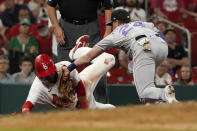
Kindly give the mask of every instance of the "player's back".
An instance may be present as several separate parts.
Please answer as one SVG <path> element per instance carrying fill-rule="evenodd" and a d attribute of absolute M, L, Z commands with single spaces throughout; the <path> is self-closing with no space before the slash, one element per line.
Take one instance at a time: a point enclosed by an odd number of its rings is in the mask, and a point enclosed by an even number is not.
<path fill-rule="evenodd" d="M 121 25 L 115 29 L 115 30 L 112 34 L 114 33 L 114 39 L 115 37 L 116 41 L 120 41 L 122 42 L 117 42 L 117 47 L 121 48 L 122 49 L 126 52 L 128 52 L 127 54 L 131 54 L 129 52 L 134 52 L 131 50 L 135 50 L 136 45 L 136 41 L 141 38 L 144 38 L 141 36 L 148 37 L 151 35 L 156 35 L 158 30 L 155 28 L 153 23 L 138 21 L 134 21 L 136 22 L 129 22 L 131 23 Z"/>
<path fill-rule="evenodd" d="M 157 34 L 157 31 L 159 31 L 155 28 L 153 23 L 144 22 L 140 21 L 134 21 L 136 22 L 132 22 L 125 24 L 123 24 L 114 29 L 112 33 L 106 37 L 97 44 L 101 49 L 106 50 L 113 47 L 121 49 L 125 51 L 130 58 L 132 58 L 132 54 L 134 53 L 134 49 L 135 51 L 137 47 L 136 41 L 138 40 L 136 38 L 141 36 L 143 35 L 146 37 Z"/>
<path fill-rule="evenodd" d="M 155 28 L 153 23 L 138 21 L 133 22 L 129 23 L 127 28 L 129 28 L 127 29 L 131 31 L 128 32 L 128 35 L 126 35 L 127 37 L 134 38 L 134 39 L 139 36 L 142 35 L 150 36 L 148 35 L 152 34 L 156 34 L 157 31 L 159 31 Z M 125 26 L 127 25 L 126 23 Z"/>

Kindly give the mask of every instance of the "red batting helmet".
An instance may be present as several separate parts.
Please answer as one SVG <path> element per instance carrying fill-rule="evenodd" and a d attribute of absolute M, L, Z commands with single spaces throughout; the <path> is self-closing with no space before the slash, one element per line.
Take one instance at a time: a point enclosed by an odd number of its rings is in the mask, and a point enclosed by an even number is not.
<path fill-rule="evenodd" d="M 44 77 L 49 75 L 56 71 L 56 67 L 53 61 L 48 55 L 44 54 L 42 54 L 38 55 L 35 59 L 35 65 L 36 75 L 39 77 Z"/>

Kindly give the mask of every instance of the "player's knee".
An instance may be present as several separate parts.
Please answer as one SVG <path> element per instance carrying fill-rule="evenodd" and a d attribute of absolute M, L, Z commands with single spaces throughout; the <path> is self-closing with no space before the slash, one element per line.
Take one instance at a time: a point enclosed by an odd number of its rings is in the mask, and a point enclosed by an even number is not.
<path fill-rule="evenodd" d="M 115 65 L 115 57 L 111 54 L 106 54 L 106 57 L 104 63 L 111 66 L 111 67 Z"/>
<path fill-rule="evenodd" d="M 153 86 L 151 87 L 147 87 L 142 90 L 138 92 L 139 98 L 146 98 L 159 99 L 159 93 L 158 93 L 160 89 Z"/>

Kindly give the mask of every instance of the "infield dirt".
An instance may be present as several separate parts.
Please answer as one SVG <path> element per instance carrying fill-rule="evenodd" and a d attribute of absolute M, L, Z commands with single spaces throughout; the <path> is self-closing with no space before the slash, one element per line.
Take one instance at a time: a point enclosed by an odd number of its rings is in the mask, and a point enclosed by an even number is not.
<path fill-rule="evenodd" d="M 184 102 L 177 104 L 168 105 L 166 104 L 146 106 L 143 105 L 133 106 L 117 107 L 116 109 L 100 110 L 86 110 L 64 111 L 45 112 L 39 113 L 33 113 L 26 115 L 16 114 L 18 115 L 0 115 L 0 131 L 10 130 L 13 131 L 197 131 L 197 101 L 192 101 L 190 102 Z"/>

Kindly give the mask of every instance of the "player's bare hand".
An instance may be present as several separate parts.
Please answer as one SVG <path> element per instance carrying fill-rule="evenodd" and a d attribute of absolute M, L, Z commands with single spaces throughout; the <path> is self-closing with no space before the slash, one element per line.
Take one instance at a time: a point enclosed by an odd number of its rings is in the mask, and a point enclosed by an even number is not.
<path fill-rule="evenodd" d="M 3 53 L 3 54 L 8 55 L 8 50 L 5 48 L 0 48 L 0 51 L 4 52 Z"/>
<path fill-rule="evenodd" d="M 63 78 L 64 82 L 65 81 L 68 79 L 70 72 L 65 65 L 63 68 L 64 73 Z"/>
<path fill-rule="evenodd" d="M 58 25 L 57 25 L 53 27 L 54 29 L 54 34 L 56 38 L 57 43 L 61 44 L 61 45 L 65 44 L 65 39 L 64 41 L 65 35 L 64 37 L 64 32 L 60 26 Z"/>
<path fill-rule="evenodd" d="M 6 27 L 0 27 L 0 36 L 3 36 L 1 37 L 5 36 L 5 33 L 7 29 Z"/>

